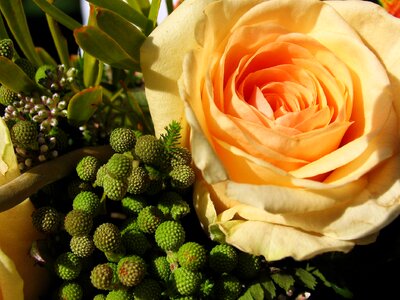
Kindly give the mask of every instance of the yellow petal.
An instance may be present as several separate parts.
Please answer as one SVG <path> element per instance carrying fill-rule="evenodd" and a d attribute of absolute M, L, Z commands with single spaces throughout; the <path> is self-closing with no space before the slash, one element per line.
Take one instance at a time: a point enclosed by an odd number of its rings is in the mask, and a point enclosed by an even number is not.
<path fill-rule="evenodd" d="M 5 299 L 3 300 L 9 299 L 22 300 L 24 299 L 23 294 L 23 282 L 16 269 L 13 261 L 0 249 L 0 299 Z M 13 287 L 11 288 L 4 288 L 6 287 Z"/>

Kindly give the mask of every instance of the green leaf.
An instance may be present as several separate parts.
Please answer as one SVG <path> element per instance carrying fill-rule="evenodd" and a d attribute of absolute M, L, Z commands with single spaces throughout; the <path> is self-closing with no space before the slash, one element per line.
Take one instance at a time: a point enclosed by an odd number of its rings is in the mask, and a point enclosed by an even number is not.
<path fill-rule="evenodd" d="M 140 28 L 144 32 L 148 25 L 148 19 L 140 12 L 136 10 L 128 4 L 121 0 L 115 0 L 111 1 L 107 0 L 86 0 L 89 2 L 100 7 L 106 8 L 114 12 Z"/>
<path fill-rule="evenodd" d="M 260 279 L 261 286 L 264 288 L 265 294 L 265 298 L 269 300 L 275 299 L 276 295 L 276 288 L 274 283 L 270 278 L 266 276 L 262 276 Z"/>
<path fill-rule="evenodd" d="M 57 63 L 49 53 L 44 49 L 40 47 L 36 47 L 35 50 L 39 57 L 42 63 L 41 64 L 53 65 L 56 66 L 57 64 Z"/>
<path fill-rule="evenodd" d="M 102 102 L 102 88 L 99 86 L 91 88 L 88 88 L 77 93 L 70 99 L 68 106 L 68 119 L 71 124 L 76 125 L 80 125 L 85 123 L 94 113 Z"/>
<path fill-rule="evenodd" d="M 41 8 L 45 13 L 49 15 L 59 23 L 71 30 L 73 30 L 82 26 L 82 24 L 81 24 L 71 17 L 66 14 L 61 10 L 55 6 L 49 3 L 48 0 L 33 0 L 35 4 Z"/>
<path fill-rule="evenodd" d="M 154 29 L 156 27 L 159 10 L 160 8 L 161 0 L 152 0 L 150 8 L 148 18 L 150 22 L 147 28 L 146 29 L 146 35 L 149 35 Z"/>
<path fill-rule="evenodd" d="M 295 274 L 304 284 L 307 288 L 314 290 L 316 285 L 317 285 L 317 281 L 315 277 L 310 272 L 305 269 L 301 268 L 297 268 Z"/>
<path fill-rule="evenodd" d="M 2 15 L 0 13 L 0 40 L 4 39 L 9 38 L 4 22 Z"/>
<path fill-rule="evenodd" d="M 353 298 L 353 295 L 351 291 L 346 288 L 342 288 L 333 283 L 329 282 L 321 272 L 317 269 L 316 269 L 312 271 L 312 274 L 319 278 L 325 286 L 332 288 L 336 293 L 347 299 L 349 299 Z"/>
<path fill-rule="evenodd" d="M 0 0 L 0 9 L 7 22 L 8 26 L 12 33 L 19 46 L 26 57 L 29 60 L 34 64 L 38 66 L 41 64 L 41 61 L 35 50 L 33 42 L 28 26 L 26 18 L 21 0 Z"/>
<path fill-rule="evenodd" d="M 121 47 L 131 57 L 139 62 L 140 48 L 142 44 L 146 38 L 144 34 L 134 25 L 115 13 L 107 9 L 101 8 L 96 8 L 96 16 L 97 26 L 108 35 L 114 39 Z"/>
<path fill-rule="evenodd" d="M 279 286 L 286 291 L 287 291 L 293 286 L 295 282 L 294 278 L 290 275 L 289 274 L 277 273 L 273 273 L 275 274 L 271 274 L 271 277 L 274 282 Z"/>
<path fill-rule="evenodd" d="M 34 90 L 38 89 L 36 83 L 26 75 L 26 73 L 12 61 L 4 57 L 0 57 L 0 83 L 17 93 L 24 92 L 28 93 Z"/>
<path fill-rule="evenodd" d="M 124 69 L 138 70 L 139 66 L 138 61 L 128 55 L 116 41 L 98 28 L 93 26 L 84 26 L 74 31 L 75 40 L 82 49 L 105 63 L 117 68 Z"/>
<path fill-rule="evenodd" d="M 61 63 L 68 67 L 70 66 L 69 55 L 68 47 L 68 43 L 66 39 L 63 35 L 60 29 L 58 24 L 50 15 L 46 14 L 46 18 L 48 23 L 52 38 L 54 42 Z"/>
<path fill-rule="evenodd" d="M 103 64 L 98 60 L 94 57 L 86 52 L 84 52 L 83 55 L 83 78 L 84 86 L 87 87 L 92 87 L 98 85 L 100 83 L 103 70 Z"/>
<path fill-rule="evenodd" d="M 244 294 L 240 297 L 239 296 L 239 300 L 264 300 L 264 291 L 260 283 L 256 283 L 251 285 L 250 285 Z"/>

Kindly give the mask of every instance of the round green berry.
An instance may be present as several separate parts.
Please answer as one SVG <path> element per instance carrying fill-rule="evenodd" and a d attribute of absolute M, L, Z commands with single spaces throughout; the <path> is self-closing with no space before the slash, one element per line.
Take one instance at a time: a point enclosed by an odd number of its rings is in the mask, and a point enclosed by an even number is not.
<path fill-rule="evenodd" d="M 147 299 L 156 300 L 161 298 L 161 296 L 162 290 L 160 285 L 156 280 L 149 278 L 145 278 L 141 283 L 134 287 L 133 292 L 134 296 L 134 300 L 149 300 Z"/>
<path fill-rule="evenodd" d="M 0 56 L 6 57 L 7 58 L 11 60 L 13 58 L 14 52 L 14 45 L 12 40 L 7 38 L 0 40 Z"/>
<path fill-rule="evenodd" d="M 132 292 L 131 292 L 127 290 L 121 289 L 119 290 L 114 290 L 109 292 L 106 297 L 106 300 L 132 300 L 134 299 L 133 296 Z"/>
<path fill-rule="evenodd" d="M 104 223 L 100 225 L 99 225 L 96 229 L 93 236 L 93 240 L 96 247 L 100 250 L 104 252 L 114 251 L 118 249 L 121 245 L 121 234 L 117 226 L 111 223 Z"/>
<path fill-rule="evenodd" d="M 168 191 L 163 193 L 160 197 L 157 207 L 162 211 L 165 217 L 169 219 L 178 220 L 190 213 L 190 207 L 188 203 L 177 193 L 172 191 Z"/>
<path fill-rule="evenodd" d="M 219 273 L 228 273 L 232 271 L 236 267 L 238 260 L 238 255 L 236 249 L 231 246 L 227 244 L 220 244 L 213 247 L 210 252 L 209 257 L 209 263 L 210 267 L 214 272 Z"/>
<path fill-rule="evenodd" d="M 88 235 L 91 229 L 93 224 L 93 220 L 91 215 L 86 212 L 80 210 L 76 210 L 74 209 L 68 213 L 65 217 L 64 222 L 64 227 L 67 232 L 72 236 L 81 236 Z"/>
<path fill-rule="evenodd" d="M 98 294 L 94 296 L 93 299 L 94 300 L 106 300 L 106 295 L 102 294 Z"/>
<path fill-rule="evenodd" d="M 61 222 L 61 220 L 60 215 L 56 209 L 50 206 L 46 206 L 37 209 L 31 214 L 33 226 L 39 231 L 45 233 L 52 233 L 57 232 L 60 226 Z"/>
<path fill-rule="evenodd" d="M 100 198 L 94 192 L 90 191 L 82 191 L 74 198 L 73 203 L 73 209 L 78 210 L 84 211 L 93 216 L 94 215 L 96 214 L 100 206 Z"/>
<path fill-rule="evenodd" d="M 37 137 L 38 139 L 38 130 L 36 124 L 30 121 L 25 120 L 21 120 L 14 124 L 10 132 L 13 143 L 21 147 L 28 149 L 34 149 L 38 148 Z"/>
<path fill-rule="evenodd" d="M 93 156 L 84 156 L 78 163 L 76 167 L 76 171 L 79 178 L 85 181 L 95 181 L 97 172 L 100 167 L 101 163 L 100 163 L 99 159 Z"/>
<path fill-rule="evenodd" d="M 175 221 L 165 221 L 160 224 L 157 228 L 155 232 L 155 240 L 158 246 L 165 251 L 177 251 L 181 246 L 184 242 L 185 238 L 185 231 L 183 227 L 179 222 Z"/>
<path fill-rule="evenodd" d="M 127 188 L 128 193 L 133 194 L 141 194 L 145 192 L 149 186 L 150 184 L 150 178 L 146 170 L 139 166 L 135 168 L 133 168 L 131 173 L 127 179 L 128 185 L 128 190 Z"/>
<path fill-rule="evenodd" d="M 135 286 L 139 284 L 145 276 L 147 268 L 144 260 L 139 256 L 133 255 L 122 258 L 118 263 L 117 270 L 118 277 L 123 285 L 129 287 Z"/>
<path fill-rule="evenodd" d="M 122 235 L 122 242 L 125 247 L 129 253 L 139 255 L 143 255 L 149 248 L 150 250 L 151 245 L 146 236 L 144 233 L 138 230 L 125 230 Z"/>
<path fill-rule="evenodd" d="M 177 290 L 181 295 L 185 296 L 192 295 L 197 292 L 200 286 L 201 282 L 201 277 L 200 273 L 192 271 L 183 267 L 181 267 L 176 269 L 173 273 L 174 282 Z"/>
<path fill-rule="evenodd" d="M 120 283 L 117 274 L 117 265 L 113 263 L 103 263 L 105 264 L 100 264 L 95 266 L 92 270 L 90 275 L 90 279 L 93 286 L 98 289 L 103 290 L 112 290 L 118 287 L 119 287 Z"/>
<path fill-rule="evenodd" d="M 186 165 L 177 165 L 170 171 L 169 175 L 171 180 L 171 185 L 176 188 L 181 189 L 185 189 L 189 187 L 194 183 L 195 179 L 195 173 L 193 169 L 190 166 Z"/>
<path fill-rule="evenodd" d="M 216 280 L 216 286 L 215 288 L 217 296 L 218 299 L 235 300 L 239 298 L 242 288 L 242 286 L 239 280 L 239 279 L 232 275 L 227 273 L 223 273 L 221 277 Z"/>
<path fill-rule="evenodd" d="M 132 159 L 127 156 L 123 154 L 117 153 L 116 153 L 112 155 L 112 156 L 107 162 L 106 167 L 109 175 L 116 179 L 126 179 L 130 174 L 132 170 Z"/>
<path fill-rule="evenodd" d="M 70 248 L 73 253 L 79 257 L 87 257 L 91 255 L 95 249 L 94 243 L 93 243 L 92 239 L 88 236 L 73 236 L 70 241 Z"/>
<path fill-rule="evenodd" d="M 122 153 L 130 151 L 134 148 L 136 141 L 136 137 L 134 131 L 128 128 L 116 128 L 111 132 L 110 136 L 110 140 L 109 138 L 110 145 L 114 151 L 118 153 Z"/>
<path fill-rule="evenodd" d="M 126 196 L 121 200 L 121 204 L 124 211 L 125 212 L 130 215 L 135 215 L 137 216 L 142 209 L 147 206 L 147 202 L 145 198 L 141 196 L 135 195 L 128 195 L 130 196 Z"/>
<path fill-rule="evenodd" d="M 235 272 L 239 278 L 244 279 L 252 279 L 256 277 L 259 273 L 262 267 L 262 259 L 260 256 L 256 256 L 249 253 L 239 251 L 238 254 L 238 262 L 236 267 Z"/>
<path fill-rule="evenodd" d="M 122 199 L 125 195 L 127 190 L 127 182 L 123 180 L 116 179 L 106 174 L 103 178 L 103 188 L 105 193 L 110 200 L 118 201 Z"/>
<path fill-rule="evenodd" d="M 107 174 L 107 172 L 106 165 L 101 165 L 96 174 L 96 176 L 95 185 L 98 186 L 103 187 L 104 181 L 104 179 Z"/>
<path fill-rule="evenodd" d="M 205 248 L 201 245 L 195 242 L 187 242 L 180 247 L 178 251 L 178 261 L 181 266 L 194 271 L 201 269 L 205 265 L 207 258 L 207 252 Z"/>
<path fill-rule="evenodd" d="M 141 210 L 137 218 L 138 227 L 139 227 L 142 232 L 146 233 L 151 234 L 155 233 L 156 230 L 163 220 L 163 216 L 162 213 L 157 207 L 153 206 L 147 206 Z"/>
<path fill-rule="evenodd" d="M 166 153 L 165 148 L 162 142 L 153 135 L 143 135 L 139 137 L 138 136 L 134 150 L 135 154 L 146 164 L 157 166 L 161 166 L 165 164 L 166 158 Z"/>
<path fill-rule="evenodd" d="M 82 268 L 81 259 L 73 253 L 71 252 L 65 252 L 58 256 L 55 261 L 54 265 L 54 269 L 57 276 L 64 280 L 72 280 L 78 277 L 80 273 Z"/>
<path fill-rule="evenodd" d="M 153 258 L 150 262 L 150 270 L 153 275 L 157 278 L 165 282 L 169 280 L 171 273 L 170 263 L 168 261 L 166 256 L 160 256 Z"/>
<path fill-rule="evenodd" d="M 192 157 L 191 153 L 187 148 L 181 147 L 176 147 L 172 153 L 171 154 L 171 166 L 174 167 L 178 165 L 190 165 L 192 161 Z"/>
<path fill-rule="evenodd" d="M 0 86 L 0 104 L 4 105 L 5 106 L 12 105 L 15 101 L 19 101 L 19 99 L 18 94 L 3 85 L 4 86 Z"/>
<path fill-rule="evenodd" d="M 29 78 L 34 79 L 36 71 L 36 68 L 28 59 L 19 57 L 20 58 L 15 59 L 14 63 L 20 67 L 28 76 Z"/>
<path fill-rule="evenodd" d="M 59 291 L 59 299 L 66 300 L 81 300 L 83 297 L 83 291 L 82 287 L 78 283 L 72 282 L 65 282 L 60 286 Z"/>

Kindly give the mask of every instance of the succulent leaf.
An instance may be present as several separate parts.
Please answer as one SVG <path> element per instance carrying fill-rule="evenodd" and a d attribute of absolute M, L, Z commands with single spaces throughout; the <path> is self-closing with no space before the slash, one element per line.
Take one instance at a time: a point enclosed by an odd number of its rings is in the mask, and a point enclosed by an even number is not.
<path fill-rule="evenodd" d="M 0 83 L 4 85 L 15 92 L 19 93 L 20 92 L 30 92 L 38 88 L 35 83 L 20 67 L 10 60 L 5 57 L 0 57 Z"/>
<path fill-rule="evenodd" d="M 70 99 L 68 107 L 68 120 L 73 124 L 82 124 L 86 122 L 93 114 L 101 103 L 102 101 L 102 88 L 99 86 L 91 88 L 88 88 L 77 93 Z"/>

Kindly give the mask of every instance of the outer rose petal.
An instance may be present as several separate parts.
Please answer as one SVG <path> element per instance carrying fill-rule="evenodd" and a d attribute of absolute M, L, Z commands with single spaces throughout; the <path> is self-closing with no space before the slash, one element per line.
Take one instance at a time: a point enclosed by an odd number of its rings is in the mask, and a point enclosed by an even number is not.
<path fill-rule="evenodd" d="M 37 266 L 34 261 L 29 255 L 30 247 L 33 241 L 42 237 L 33 227 L 31 221 L 31 214 L 34 208 L 29 199 L 11 209 L 0 213 L 0 299 L 6 300 L 11 299 L 15 300 L 24 299 L 38 299 L 41 292 L 44 291 L 48 281 L 47 272 L 44 268 Z M 0 117 L 0 185 L 5 183 L 19 175 L 19 171 L 7 127 L 3 120 Z"/>

